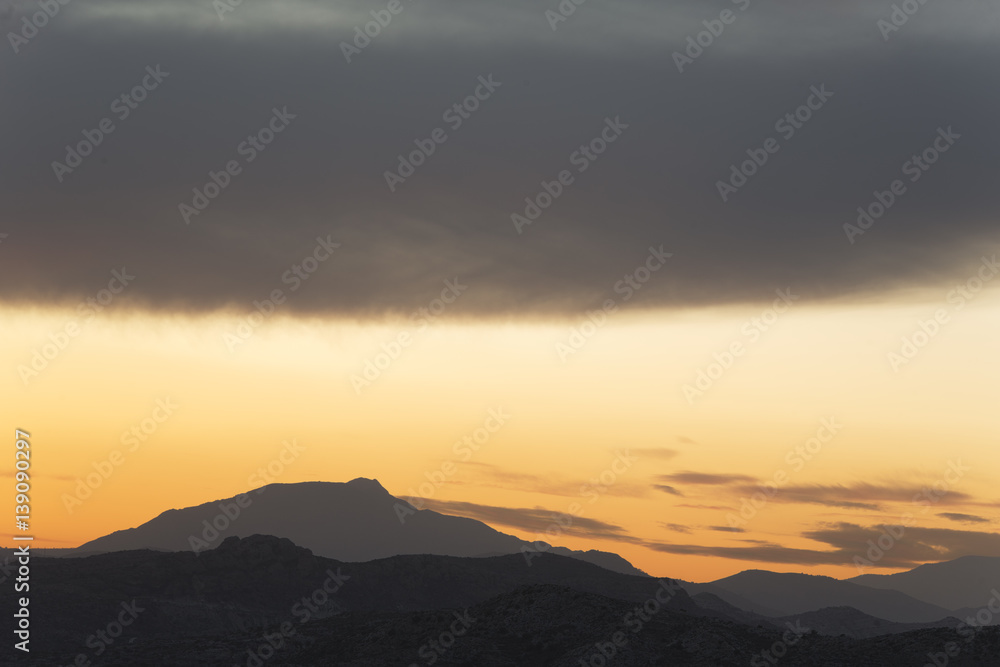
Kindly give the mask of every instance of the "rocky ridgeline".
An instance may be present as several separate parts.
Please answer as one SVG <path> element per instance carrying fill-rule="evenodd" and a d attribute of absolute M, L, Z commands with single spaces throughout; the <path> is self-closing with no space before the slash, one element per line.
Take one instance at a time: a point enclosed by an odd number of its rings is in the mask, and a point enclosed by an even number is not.
<path fill-rule="evenodd" d="M 518 555 L 478 558 L 400 556 L 363 563 L 343 563 L 318 557 L 283 538 L 257 536 L 227 539 L 216 550 L 200 553 L 135 551 L 72 559 L 37 559 L 38 590 L 32 608 L 38 630 L 28 665 L 247 665 L 483 665 L 772 665 L 780 654 L 780 665 L 923 665 L 933 656 L 948 657 L 948 665 L 993 665 L 1000 654 L 1000 627 L 985 628 L 966 641 L 949 628 L 928 628 L 864 639 L 821 635 L 799 620 L 730 618 L 724 604 L 702 609 L 673 581 L 615 573 L 576 559 L 547 554 L 528 564 Z"/>

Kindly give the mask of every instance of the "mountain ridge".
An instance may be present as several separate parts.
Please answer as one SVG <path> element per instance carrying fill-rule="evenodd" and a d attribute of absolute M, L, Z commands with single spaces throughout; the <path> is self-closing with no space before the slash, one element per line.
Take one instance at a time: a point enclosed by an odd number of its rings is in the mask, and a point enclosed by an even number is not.
<path fill-rule="evenodd" d="M 855 583 L 873 588 L 898 590 L 923 601 L 955 610 L 974 610 L 984 608 L 995 598 L 995 605 L 1000 605 L 1000 556 L 987 556 L 967 555 L 948 561 L 924 564 L 907 571 L 891 574 L 865 574 L 847 580 Z"/>
<path fill-rule="evenodd" d="M 952 610 L 925 603 L 897 590 L 871 588 L 859 584 L 824 576 L 794 573 L 777 573 L 764 570 L 752 569 L 705 584 L 681 583 L 692 596 L 704 592 L 712 593 L 733 606 L 771 618 L 798 615 L 831 607 L 851 607 L 870 616 L 897 623 L 933 623 L 953 615 Z"/>
<path fill-rule="evenodd" d="M 256 534 L 248 538 L 227 537 L 217 548 L 199 552 L 125 551 L 71 559 L 32 558 L 33 594 L 48 600 L 58 594 L 60 605 L 40 605 L 31 611 L 39 649 L 21 664 L 81 664 L 79 656 L 107 665 L 177 665 L 260 664 L 305 665 L 321 664 L 366 665 L 428 664 L 429 655 L 440 665 L 522 666 L 601 664 L 596 658 L 612 655 L 615 665 L 637 667 L 653 664 L 706 665 L 766 664 L 767 652 L 789 641 L 780 664 L 792 667 L 841 667 L 845 665 L 912 665 L 956 639 L 955 629 L 932 627 L 856 640 L 846 635 L 830 636 L 797 619 L 766 624 L 736 622 L 698 607 L 674 581 L 612 572 L 588 562 L 545 553 L 528 564 L 518 553 L 489 558 L 407 555 L 361 563 L 343 563 L 320 557 L 284 538 Z M 1000 628 L 985 628 L 963 641 L 958 664 L 985 665 L 1000 652 Z M 136 614 L 119 641 L 92 644 L 94 630 L 109 619 L 120 619 L 123 608 Z M 812 617 L 828 622 L 832 615 L 826 610 Z M 833 610 L 863 619 L 857 610 Z"/>
<path fill-rule="evenodd" d="M 391 495 L 376 479 L 362 477 L 346 482 L 301 482 L 292 484 L 274 483 L 247 492 L 185 508 L 168 509 L 139 526 L 116 531 L 82 544 L 75 552 L 81 555 L 140 549 L 171 551 L 199 551 L 216 545 L 227 536 L 246 537 L 257 533 L 285 537 L 319 555 L 345 562 L 361 562 L 403 554 L 422 554 L 476 557 L 498 554 L 522 553 L 525 548 L 539 554 L 533 543 L 499 531 L 476 519 L 446 515 L 432 510 L 421 510 L 404 500 Z M 550 545 L 543 551 L 578 559 L 624 574 L 647 575 L 617 554 L 595 550 L 579 551 Z M 324 511 L 306 512 L 304 508 L 320 508 Z"/>

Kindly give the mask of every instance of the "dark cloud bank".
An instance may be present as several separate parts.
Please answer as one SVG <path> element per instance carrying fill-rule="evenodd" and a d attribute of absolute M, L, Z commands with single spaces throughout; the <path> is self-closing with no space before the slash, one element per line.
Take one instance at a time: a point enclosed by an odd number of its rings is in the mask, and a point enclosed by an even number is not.
<path fill-rule="evenodd" d="M 803 2 L 750 6 L 681 74 L 671 55 L 730 3 L 602 3 L 594 0 L 552 32 L 543 11 L 554 3 L 412 3 L 348 65 L 340 46 L 376 4 L 353 3 L 341 13 L 296 3 L 272 3 L 285 22 L 258 16 L 262 6 L 248 2 L 220 22 L 210 3 L 72 3 L 15 54 L 6 42 L 0 49 L 0 108 L 6 136 L 0 155 L 5 191 L 0 222 L 0 299 L 9 302 L 73 301 L 95 294 L 122 265 L 137 276 L 128 298 L 152 308 L 198 312 L 232 305 L 243 308 L 277 288 L 291 288 L 281 277 L 328 236 L 342 245 L 287 302 L 291 311 L 359 316 L 413 311 L 439 294 L 446 278 L 470 285 L 452 314 L 541 316 L 579 312 L 615 295 L 614 284 L 645 262 L 651 245 L 675 254 L 631 302 L 640 308 L 761 301 L 784 286 L 809 299 L 866 298 L 901 287 L 950 285 L 996 249 L 1000 90 L 996 85 L 996 8 L 979 3 L 928 4 L 886 42 L 876 25 L 882 10 L 860 3 Z M 908 187 L 885 216 L 850 244 L 842 226 L 898 177 Z M 781 147 L 725 204 L 715 184 L 772 136 Z M 440 126 L 448 139 L 392 193 L 383 173 Z M 564 169 L 575 179 L 542 215 L 518 234 L 510 218 Z M 188 225 L 178 208 L 232 159 L 243 171 Z M 107 116 L 116 127 L 60 184 L 51 165 Z M 948 126 L 962 137 L 915 183 L 901 167 Z M 441 114 L 491 75 L 500 85 L 456 131 Z M 583 174 L 570 155 L 601 133 L 610 117 L 629 126 Z M 806 102 L 813 85 L 834 93 L 790 139 L 775 129 L 775 121 Z M 297 117 L 250 163 L 238 147 L 285 108 Z M 110 106 L 157 65 L 169 73 L 124 120 Z"/>

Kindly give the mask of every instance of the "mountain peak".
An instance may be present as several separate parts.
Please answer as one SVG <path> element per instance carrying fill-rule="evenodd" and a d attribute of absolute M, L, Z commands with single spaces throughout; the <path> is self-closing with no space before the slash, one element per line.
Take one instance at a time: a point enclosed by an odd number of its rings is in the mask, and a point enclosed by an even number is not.
<path fill-rule="evenodd" d="M 346 482 L 336 482 L 320 480 L 290 483 L 274 482 L 259 488 L 256 492 L 261 493 L 268 489 L 280 489 L 290 490 L 312 488 L 318 490 L 332 491 L 336 489 L 347 489 L 362 492 L 375 492 L 386 495 L 390 494 L 377 479 L 359 477 Z"/>
<path fill-rule="evenodd" d="M 519 553 L 529 544 L 512 535 L 504 534 L 481 521 L 410 508 L 409 504 L 389 493 L 376 479 L 360 477 L 346 482 L 316 481 L 272 484 L 232 498 L 217 500 L 160 515 L 136 528 L 115 532 L 82 545 L 79 553 L 147 549 L 200 552 L 219 546 L 228 538 L 253 538 L 224 543 L 223 553 L 245 549 L 262 558 L 289 553 L 293 546 L 310 550 L 314 555 L 346 562 L 362 562 L 408 554 L 422 554 L 467 557 Z M 608 570 L 635 575 L 645 575 L 617 554 L 596 551 L 580 552 L 552 546 L 551 552 L 595 564 Z M 286 537 L 289 543 L 274 543 L 272 538 L 254 536 Z"/>
<path fill-rule="evenodd" d="M 349 486 L 360 488 L 377 489 L 389 493 L 380 483 L 377 479 L 371 478 L 358 477 L 345 483 Z"/>

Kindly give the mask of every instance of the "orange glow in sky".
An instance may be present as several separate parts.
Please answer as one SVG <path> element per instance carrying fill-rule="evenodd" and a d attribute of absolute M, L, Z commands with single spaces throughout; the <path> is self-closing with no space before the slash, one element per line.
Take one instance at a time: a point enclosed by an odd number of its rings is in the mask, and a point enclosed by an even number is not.
<path fill-rule="evenodd" d="M 919 527 L 956 528 L 941 512 L 999 518 L 993 471 L 1000 469 L 992 422 L 1000 360 L 991 352 L 1000 318 L 996 296 L 986 295 L 962 309 L 897 373 L 888 357 L 934 308 L 929 299 L 900 306 L 794 306 L 754 337 L 743 326 L 768 305 L 700 311 L 615 314 L 563 360 L 557 350 L 584 320 L 542 325 L 439 323 L 413 334 L 413 342 L 388 364 L 377 356 L 407 325 L 391 321 L 370 324 L 274 317 L 231 352 L 223 338 L 239 318 L 228 314 L 192 318 L 137 314 L 94 318 L 34 375 L 16 369 L 31 365 L 31 354 L 75 317 L 73 310 L 4 310 L 0 318 L 7 342 L 0 355 L 16 381 L 3 383 L 1 401 L 32 436 L 35 480 L 34 514 L 41 546 L 69 547 L 147 521 L 163 511 L 230 496 L 270 481 L 345 481 L 358 477 L 376 478 L 395 496 L 423 495 L 430 500 L 567 513 L 575 501 L 584 505 L 578 517 L 614 526 L 611 536 L 583 524 L 561 530 L 549 541 L 570 548 L 615 551 L 652 574 L 706 581 L 752 567 L 853 577 L 853 563 L 772 563 L 721 556 L 727 548 L 752 550 L 772 544 L 820 552 L 833 549 L 803 534 L 842 523 L 875 526 L 914 510 Z M 957 459 L 968 468 L 942 498 L 921 506 L 900 490 L 933 486 Z M 491 413 L 505 416 L 475 451 L 454 444 L 484 428 Z M 545 538 L 531 527 L 491 524 L 527 540 Z M 351 377 L 364 373 L 367 361 L 384 365 L 357 391 Z M 291 461 L 268 468 L 291 440 L 300 450 Z M 444 483 L 427 483 L 447 461 L 455 464 Z M 742 342 L 753 355 L 725 357 L 733 342 Z M 677 545 L 696 545 L 709 553 L 684 553 Z M 762 482 L 772 482 L 775 494 L 760 496 Z M 700 370 L 719 378 L 697 385 Z M 811 492 L 837 502 L 821 504 L 808 497 Z"/>

